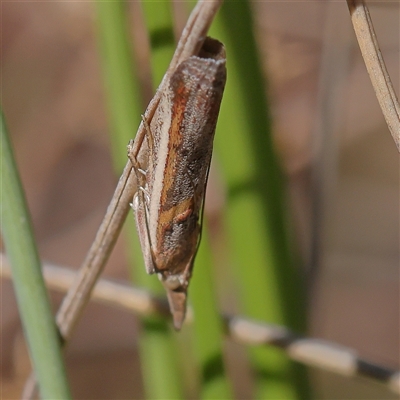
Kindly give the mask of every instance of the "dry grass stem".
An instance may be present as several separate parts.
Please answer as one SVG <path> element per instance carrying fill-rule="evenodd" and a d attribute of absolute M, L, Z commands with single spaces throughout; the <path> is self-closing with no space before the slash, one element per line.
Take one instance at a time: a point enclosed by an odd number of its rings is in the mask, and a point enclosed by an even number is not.
<path fill-rule="evenodd" d="M 248 345 L 269 345 L 283 349 L 290 358 L 305 365 L 349 377 L 361 377 L 368 378 L 379 384 L 384 384 L 390 391 L 400 394 L 400 372 L 387 367 L 376 364 L 363 359 L 358 356 L 356 350 L 321 339 L 301 337 L 284 327 L 251 320 L 238 316 L 223 316 L 228 336 L 238 342 Z M 92 300 L 135 313 L 142 316 L 159 315 L 170 318 L 166 299 L 162 300 L 152 295 L 147 291 L 139 288 L 135 288 L 126 283 L 118 283 L 105 279 L 99 279 L 93 291 Z M 67 291 L 70 284 L 78 274 L 68 268 L 44 264 L 44 276 L 48 286 L 52 289 L 63 292 Z M 1 276 L 11 278 L 6 256 L 0 255 L 0 259 L 3 267 Z M 190 309 L 185 323 L 192 323 L 192 313 Z"/>
<path fill-rule="evenodd" d="M 112 250 L 129 210 L 129 204 L 135 192 L 135 186 L 133 183 L 131 168 L 127 165 L 124 170 L 107 210 L 106 214 L 98 230 L 94 241 L 91 246 L 87 255 L 74 281 L 62 303 L 56 317 L 56 321 L 63 339 L 67 342 L 83 310 L 90 298 L 91 292 Z"/>
<path fill-rule="evenodd" d="M 374 30 L 373 25 L 368 8 L 363 0 L 347 0 L 352 22 L 364 61 L 367 69 L 374 89 L 388 127 L 395 142 L 398 150 L 400 153 L 400 107 L 389 75 L 386 68 L 384 60 L 382 56 Z"/>

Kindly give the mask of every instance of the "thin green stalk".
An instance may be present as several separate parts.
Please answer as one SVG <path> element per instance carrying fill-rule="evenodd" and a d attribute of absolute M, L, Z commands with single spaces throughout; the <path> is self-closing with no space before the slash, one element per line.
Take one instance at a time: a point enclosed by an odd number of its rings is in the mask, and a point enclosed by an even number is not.
<path fill-rule="evenodd" d="M 34 238 L 31 222 L 13 154 L 10 141 L 8 137 L 2 112 L 0 111 L 1 134 L 0 138 L 1 192 L 1 227 L 6 250 L 11 265 L 14 288 L 25 334 L 42 398 L 47 399 L 67 399 L 71 398 L 66 376 L 58 333 L 41 271 L 41 266 Z"/>
<path fill-rule="evenodd" d="M 127 3 L 118 0 L 114 1 L 104 1 L 98 0 L 97 7 L 99 44 L 101 51 L 103 72 L 106 90 L 106 99 L 108 111 L 114 162 L 119 173 L 126 164 L 126 146 L 135 133 L 140 122 L 140 116 L 145 105 L 142 96 L 140 83 L 135 72 L 135 65 L 132 61 L 132 55 L 128 36 Z M 121 156 L 124 151 L 125 157 Z"/>
<path fill-rule="evenodd" d="M 221 111 L 216 141 L 217 155 L 221 163 L 228 190 L 228 202 L 226 210 L 226 220 L 231 242 L 233 264 L 239 285 L 241 311 L 249 317 L 285 325 L 298 331 L 305 327 L 305 311 L 301 290 L 302 283 L 295 268 L 288 243 L 286 228 L 285 201 L 283 194 L 283 179 L 273 147 L 271 133 L 271 124 L 265 92 L 265 87 L 252 30 L 252 21 L 249 3 L 245 1 L 236 2 L 226 1 L 212 29 L 213 34 L 226 44 L 227 52 L 228 79 Z M 292 399 L 309 398 L 306 375 L 303 370 L 294 366 L 285 355 L 277 350 L 263 347 L 256 347 L 249 350 L 256 381 L 255 399 Z"/>
<path fill-rule="evenodd" d="M 216 297 L 213 284 L 214 278 L 212 271 L 213 261 L 207 235 L 206 227 L 204 226 L 201 243 L 195 262 L 195 267 L 190 288 L 189 287 L 191 301 L 194 311 L 194 324 L 193 328 L 195 351 L 201 374 L 200 399 L 223 399 L 225 400 L 233 398 L 232 389 L 225 370 L 223 355 L 223 345 L 224 333 L 221 319 L 217 305 Z"/>
<path fill-rule="evenodd" d="M 155 90 L 160 83 L 168 67 L 173 55 L 176 43 L 175 41 L 172 22 L 173 21 L 171 9 L 171 4 L 169 0 L 165 0 L 161 1 L 142 1 L 142 6 L 146 24 L 147 30 L 149 34 L 151 50 L 151 64 L 153 88 Z"/>
<path fill-rule="evenodd" d="M 119 1 L 97 3 L 99 17 L 100 41 L 102 52 L 102 62 L 108 90 L 108 99 L 110 114 L 110 124 L 112 128 L 111 140 L 114 148 L 114 161 L 118 167 L 127 163 L 126 146 L 137 130 L 140 120 L 140 116 L 144 110 L 139 92 L 139 84 L 133 85 L 132 82 L 136 82 L 132 74 L 133 66 L 126 26 L 127 26 L 127 16 L 124 3 Z M 178 399 L 183 398 L 181 376 L 177 362 L 174 340 L 167 322 L 161 318 L 154 317 L 142 319 L 142 330 L 139 340 L 139 346 L 146 397 L 150 399 Z M 146 275 L 143 263 L 143 259 L 132 217 L 128 218 L 128 235 L 130 252 L 129 256 L 136 268 L 132 273 L 136 282 L 141 286 L 161 293 L 162 287 L 155 276 L 150 277 Z M 118 108 L 122 106 L 123 112 Z"/>

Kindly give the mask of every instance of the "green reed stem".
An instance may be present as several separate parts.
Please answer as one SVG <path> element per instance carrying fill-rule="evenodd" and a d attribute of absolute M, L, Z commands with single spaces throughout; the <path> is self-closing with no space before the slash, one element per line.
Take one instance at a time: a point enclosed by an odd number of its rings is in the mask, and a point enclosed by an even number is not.
<path fill-rule="evenodd" d="M 14 158 L 3 115 L 0 109 L 0 154 L 1 188 L 0 204 L 1 216 L 1 228 L 6 251 L 11 265 L 13 282 L 19 310 L 32 362 L 42 398 L 47 399 L 71 399 L 61 349 L 61 344 L 41 271 L 41 266 L 34 237 L 31 221 L 22 187 Z"/>
<path fill-rule="evenodd" d="M 249 317 L 273 323 L 283 324 L 300 332 L 305 328 L 305 308 L 302 293 L 302 281 L 294 265 L 291 249 L 288 242 L 287 227 L 287 209 L 283 190 L 284 182 L 272 141 L 269 108 L 265 93 L 265 83 L 254 38 L 250 4 L 246 1 L 237 2 L 227 1 L 222 7 L 219 17 L 213 26 L 212 33 L 226 44 L 227 52 L 228 79 L 225 96 L 221 111 L 216 141 L 217 156 L 221 164 L 228 191 L 228 202 L 225 213 L 234 270 L 240 291 L 239 295 L 241 312 Z M 249 350 L 256 386 L 254 399 L 301 399 L 310 397 L 305 371 L 293 363 L 279 350 L 263 347 L 254 347 Z"/>

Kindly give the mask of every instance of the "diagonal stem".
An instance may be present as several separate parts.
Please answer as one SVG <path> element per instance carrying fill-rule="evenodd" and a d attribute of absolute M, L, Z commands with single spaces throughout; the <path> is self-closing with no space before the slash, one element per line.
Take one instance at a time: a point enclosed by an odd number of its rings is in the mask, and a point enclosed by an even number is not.
<path fill-rule="evenodd" d="M 56 317 L 56 321 L 64 341 L 68 341 L 77 322 L 90 297 L 91 292 L 108 259 L 121 230 L 124 222 L 129 210 L 129 204 L 133 197 L 136 187 L 132 178 L 133 174 L 129 162 L 124 169 L 104 218 L 97 232 L 95 239 L 92 244 L 73 284 L 70 288 L 60 307 Z"/>
<path fill-rule="evenodd" d="M 399 152 L 400 152 L 400 106 L 389 75 L 377 41 L 368 7 L 363 0 L 347 0 L 352 22 L 364 61 L 380 106 L 389 129 Z"/>

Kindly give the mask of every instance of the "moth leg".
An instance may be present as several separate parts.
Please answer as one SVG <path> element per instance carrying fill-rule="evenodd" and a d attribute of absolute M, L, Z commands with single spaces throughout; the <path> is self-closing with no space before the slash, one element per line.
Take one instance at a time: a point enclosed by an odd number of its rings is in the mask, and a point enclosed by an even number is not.
<path fill-rule="evenodd" d="M 149 227 L 149 211 L 150 195 L 144 186 L 138 184 L 138 189 L 134 197 L 132 207 L 134 209 L 136 216 L 137 228 L 138 230 L 147 273 L 152 274 L 156 272 L 156 266 L 154 252 L 151 239 Z M 145 181 L 145 171 L 134 168 L 137 175 L 141 174 L 141 176 Z"/>
<path fill-rule="evenodd" d="M 139 168 L 136 170 L 142 174 L 142 175 L 146 177 L 147 173 L 147 171 L 143 169 Z"/>
<path fill-rule="evenodd" d="M 138 159 L 139 153 L 142 148 L 144 137 L 147 141 L 149 155 L 148 159 L 149 161 L 153 160 L 154 148 L 154 142 L 149 123 L 148 119 L 142 114 L 142 122 L 145 129 L 139 129 L 138 133 L 134 140 L 130 140 L 127 147 L 128 152 L 128 156 L 135 171 L 136 177 L 137 177 L 138 185 L 144 187 L 145 185 L 146 170 L 143 168 Z M 141 172 L 142 177 L 139 176 L 138 172 Z"/>
<path fill-rule="evenodd" d="M 135 142 L 131 139 L 127 147 L 128 153 L 128 157 L 132 165 L 132 167 L 135 173 L 138 187 L 144 187 L 145 185 L 146 172 L 142 167 L 140 163 L 137 158 L 137 155 L 135 149 Z"/>
<path fill-rule="evenodd" d="M 136 174 L 138 181 L 137 203 L 139 208 L 139 201 L 143 206 L 144 216 L 145 234 L 147 243 L 146 246 L 149 252 L 150 259 L 145 256 L 146 271 L 149 275 L 157 272 L 157 268 L 155 260 L 156 259 L 149 229 L 149 214 L 150 194 L 148 190 L 146 190 L 146 183 L 147 171 L 142 168 L 134 153 L 131 150 L 128 154 Z M 143 124 L 145 129 L 143 131 L 146 137 L 148 146 L 148 156 L 150 167 L 154 156 L 154 138 L 148 121 L 143 114 L 142 117 Z"/>
<path fill-rule="evenodd" d="M 147 206 L 150 201 L 150 195 L 147 190 L 143 187 L 140 186 L 138 189 L 143 193 L 146 199 L 145 206 L 146 204 L 147 213 L 148 211 Z"/>
<path fill-rule="evenodd" d="M 153 159 L 154 153 L 154 139 L 153 135 L 151 131 L 150 125 L 148 121 L 144 115 L 141 115 L 142 121 L 145 128 L 146 136 L 148 144 L 149 152 L 150 159 Z"/>
<path fill-rule="evenodd" d="M 145 170 L 138 159 L 139 152 L 142 148 L 144 138 L 146 138 L 148 151 L 147 158 L 149 162 L 149 168 L 151 168 L 153 157 L 153 138 L 148 121 L 143 115 L 142 117 L 144 129 L 140 129 L 135 139 L 130 141 L 128 145 L 128 156 L 135 174 L 137 182 L 137 190 L 135 194 L 131 205 L 136 215 L 136 220 L 147 273 L 152 274 L 156 272 L 156 267 L 154 251 L 151 241 L 149 226 L 149 214 L 150 192 L 146 189 L 147 185 L 147 170 Z"/>
<path fill-rule="evenodd" d="M 148 244 L 149 250 L 151 254 L 151 259 L 154 260 L 148 225 L 148 218 L 149 210 L 148 206 L 150 202 L 150 196 L 149 192 L 145 189 L 146 183 L 146 171 L 142 169 L 140 163 L 132 152 L 128 152 L 128 156 L 131 162 L 136 176 L 137 182 L 137 191 L 134 196 L 131 206 L 135 213 L 139 213 L 140 205 L 141 203 L 143 207 L 144 217 L 144 221 L 146 229 L 146 233 Z M 149 273 L 154 273 L 154 267 L 146 267 Z"/>
<path fill-rule="evenodd" d="M 131 161 L 133 159 L 131 158 L 137 159 L 139 153 L 142 147 L 144 138 L 149 135 L 148 134 L 149 128 L 149 121 L 144 117 L 146 116 L 142 115 L 142 119 L 144 127 L 144 129 L 139 129 L 135 139 L 130 140 L 127 147 L 128 147 L 128 156 Z M 149 144 L 149 146 L 153 144 L 147 143 Z"/>
<path fill-rule="evenodd" d="M 147 171 L 142 168 L 140 163 L 137 159 L 133 152 L 129 151 L 129 148 L 130 147 L 132 140 L 128 146 L 128 156 L 130 160 L 136 176 L 138 184 L 138 190 L 135 195 L 134 201 L 135 207 L 133 208 L 137 211 L 139 202 L 141 202 L 144 206 L 145 212 L 145 216 L 146 228 L 148 232 L 148 215 L 149 211 L 148 209 L 148 205 L 150 201 L 150 196 L 149 192 L 145 189 L 146 183 L 146 179 Z"/>
<path fill-rule="evenodd" d="M 149 155 L 149 160 L 153 160 L 154 152 L 154 138 L 148 121 L 143 113 L 141 116 L 143 124 L 145 129 L 146 137 L 148 143 Z M 151 242 L 149 230 L 149 222 L 148 224 L 149 216 L 149 211 L 148 206 L 150 202 L 150 194 L 143 185 L 140 189 L 146 198 L 145 207 L 145 215 L 146 227 L 148 234 L 148 238 L 152 257 L 154 266 L 156 265 L 154 262 L 154 255 L 153 248 Z M 145 177 L 147 172 L 147 171 L 140 170 Z"/>

